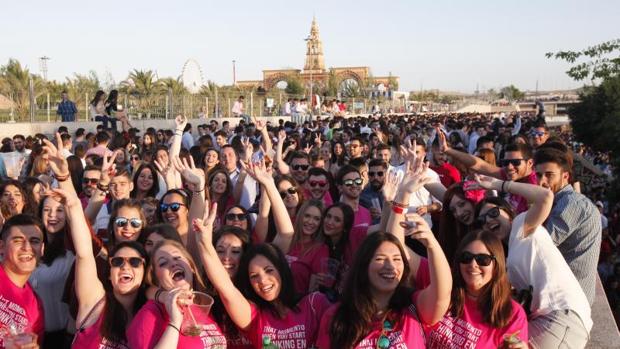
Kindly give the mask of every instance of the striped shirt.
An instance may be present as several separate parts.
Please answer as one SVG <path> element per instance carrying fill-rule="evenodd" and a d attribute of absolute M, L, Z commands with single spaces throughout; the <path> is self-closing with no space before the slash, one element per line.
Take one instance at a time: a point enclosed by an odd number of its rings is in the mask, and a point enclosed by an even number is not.
<path fill-rule="evenodd" d="M 549 232 L 555 244 L 560 251 L 579 282 L 591 306 L 594 300 L 597 269 L 601 243 L 602 233 L 600 214 L 594 204 L 585 196 L 574 191 L 571 185 L 567 185 L 554 195 L 554 203 L 550 214 L 544 225 Z"/>

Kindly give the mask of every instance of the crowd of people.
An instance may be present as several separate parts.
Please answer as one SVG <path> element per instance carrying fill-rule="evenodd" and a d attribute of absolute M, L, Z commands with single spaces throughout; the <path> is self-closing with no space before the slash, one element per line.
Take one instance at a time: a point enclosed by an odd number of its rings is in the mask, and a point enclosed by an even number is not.
<path fill-rule="evenodd" d="M 481 115 L 477 114 L 334 116 L 273 123 L 245 117 L 236 125 L 214 119 L 194 127 L 182 116 L 176 116 L 174 129 L 135 129 L 114 100 L 100 94 L 93 102 L 93 117 L 104 123 L 91 133 L 79 128 L 73 135 L 61 126 L 55 135 L 15 135 L 0 149 L 17 161 L 0 161 L 0 257 L 0 348 L 376 348 L 585 348 L 590 336 L 597 269 L 602 249 L 611 240 L 597 204 L 581 193 L 579 184 L 572 175 L 574 146 L 548 128 L 543 118 L 530 115 Z M 605 282 L 615 283 L 620 301 L 620 269 L 614 265 Z M 115 108 L 114 119 L 121 123 L 121 131 L 106 116 L 105 108 Z"/>

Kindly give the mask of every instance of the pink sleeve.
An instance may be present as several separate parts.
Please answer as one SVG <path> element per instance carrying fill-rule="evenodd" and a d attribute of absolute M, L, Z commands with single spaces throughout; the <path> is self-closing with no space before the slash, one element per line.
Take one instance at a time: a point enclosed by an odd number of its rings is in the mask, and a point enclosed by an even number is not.
<path fill-rule="evenodd" d="M 262 317 L 259 307 L 255 304 L 250 301 L 251 313 L 251 321 L 249 326 L 243 332 L 247 339 L 251 341 L 253 344 L 262 343 L 262 330 L 261 326 L 262 322 L 261 315 Z"/>
<path fill-rule="evenodd" d="M 518 337 L 524 342 L 527 343 L 528 341 L 528 327 L 527 316 L 522 306 L 513 300 L 512 301 L 513 311 L 513 315 L 511 321 L 504 328 L 505 331 L 504 334 L 509 335 L 513 334 L 518 331 L 519 331 Z"/>
<path fill-rule="evenodd" d="M 158 306 L 150 302 L 143 306 L 141 310 L 136 315 L 127 329 L 126 335 L 127 337 L 128 347 L 134 349 L 142 349 L 153 348 L 157 343 L 161 337 L 163 331 L 160 329 L 165 321 L 162 317 L 161 311 L 157 309 Z"/>
<path fill-rule="evenodd" d="M 291 265 L 291 271 L 293 275 L 294 284 L 295 290 L 298 294 L 303 295 L 308 292 L 311 273 L 311 269 L 308 264 L 299 260 L 295 260 Z"/>
<path fill-rule="evenodd" d="M 422 290 L 430 285 L 430 274 L 428 260 L 427 258 L 421 258 L 414 281 L 414 288 L 417 290 Z"/>
<path fill-rule="evenodd" d="M 330 335 L 329 331 L 331 326 L 331 321 L 337 308 L 339 304 L 334 305 L 325 312 L 322 317 L 320 323 L 319 331 L 317 340 L 316 345 L 319 349 L 330 349 Z"/>

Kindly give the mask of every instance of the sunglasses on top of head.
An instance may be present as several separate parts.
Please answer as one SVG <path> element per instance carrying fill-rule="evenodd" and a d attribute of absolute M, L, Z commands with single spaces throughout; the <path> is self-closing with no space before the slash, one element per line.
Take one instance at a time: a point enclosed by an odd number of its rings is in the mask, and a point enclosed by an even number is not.
<path fill-rule="evenodd" d="M 169 208 L 173 212 L 178 212 L 181 207 L 182 206 L 186 206 L 182 203 L 178 203 L 176 202 L 174 203 L 166 204 L 164 203 L 160 204 L 160 210 L 163 212 L 167 212 Z"/>
<path fill-rule="evenodd" d="M 124 217 L 117 217 L 115 220 L 115 225 L 118 227 L 124 227 L 128 225 L 126 224 L 130 224 L 132 228 L 140 228 L 142 225 L 142 220 L 137 218 L 134 218 L 128 219 Z"/>
<path fill-rule="evenodd" d="M 297 190 L 295 187 L 291 187 L 287 189 L 279 192 L 279 193 L 283 200 L 288 195 L 293 195 L 297 194 Z"/>
<path fill-rule="evenodd" d="M 110 258 L 109 262 L 112 267 L 123 267 L 127 261 L 132 268 L 137 268 L 145 262 L 143 258 L 137 257 L 113 257 L 111 258 Z"/>
<path fill-rule="evenodd" d="M 347 179 L 343 181 L 343 185 L 350 187 L 354 185 L 359 186 L 361 186 L 363 182 L 364 181 L 360 178 L 356 178 L 358 179 Z"/>
<path fill-rule="evenodd" d="M 490 266 L 491 262 L 495 260 L 495 256 L 487 254 L 481 253 L 477 254 L 473 254 L 465 250 L 459 257 L 459 263 L 464 264 L 471 264 L 474 259 L 479 266 Z"/>

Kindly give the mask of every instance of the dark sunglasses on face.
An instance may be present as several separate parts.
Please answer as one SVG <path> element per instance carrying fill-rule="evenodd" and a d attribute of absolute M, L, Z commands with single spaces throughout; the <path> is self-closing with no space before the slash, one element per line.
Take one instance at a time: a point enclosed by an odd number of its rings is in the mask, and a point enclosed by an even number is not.
<path fill-rule="evenodd" d="M 464 251 L 460 256 L 458 261 L 462 264 L 471 264 L 474 259 L 478 265 L 481 266 L 489 266 L 494 259 L 495 261 L 495 256 L 487 254 L 482 253 L 478 254 L 473 254 L 467 251 Z"/>
<path fill-rule="evenodd" d="M 123 227 L 127 226 L 128 222 L 133 228 L 140 228 L 142 225 L 142 220 L 137 218 L 134 218 L 128 219 L 124 217 L 117 217 L 115 220 L 115 225 L 118 227 Z"/>
<path fill-rule="evenodd" d="M 279 192 L 282 199 L 286 198 L 287 194 L 290 195 L 294 195 L 297 193 L 297 189 L 295 187 L 291 187 L 283 191 Z"/>
<path fill-rule="evenodd" d="M 132 268 L 137 268 L 144 263 L 144 259 L 137 257 L 114 257 L 110 258 L 110 265 L 113 267 L 120 267 L 124 266 L 127 261 Z"/>
<path fill-rule="evenodd" d="M 495 218 L 499 217 L 500 213 L 500 208 L 498 207 L 494 207 L 492 208 L 483 214 L 482 214 L 476 219 L 481 223 L 485 223 L 488 217 L 489 218 Z"/>
<path fill-rule="evenodd" d="M 531 134 L 532 137 L 541 137 L 545 135 L 546 133 L 547 132 L 536 131 L 532 131 Z"/>
<path fill-rule="evenodd" d="M 304 171 L 308 169 L 309 167 L 309 165 L 294 165 L 292 166 L 293 170 L 297 170 L 297 171 L 301 170 Z"/>
<path fill-rule="evenodd" d="M 318 186 L 322 188 L 326 186 L 327 184 L 327 182 L 325 181 L 309 181 L 309 185 L 312 187 L 316 187 Z"/>
<path fill-rule="evenodd" d="M 247 219 L 247 214 L 243 213 L 236 214 L 234 213 L 229 213 L 225 215 L 225 219 L 231 221 L 242 221 Z"/>
<path fill-rule="evenodd" d="M 100 179 L 94 178 L 83 178 L 82 181 L 83 184 L 97 184 L 99 180 Z"/>
<path fill-rule="evenodd" d="M 364 181 L 360 178 L 356 178 L 358 179 L 347 179 L 343 181 L 343 185 L 350 187 L 354 185 L 359 186 L 361 186 L 363 182 Z"/>
<path fill-rule="evenodd" d="M 368 173 L 369 177 L 374 177 L 376 176 L 381 177 L 385 174 L 384 173 L 383 171 L 373 172 L 369 171 Z"/>
<path fill-rule="evenodd" d="M 186 206 L 182 203 L 178 203 L 174 202 L 176 203 L 165 204 L 165 203 L 160 204 L 160 210 L 163 212 L 167 212 L 169 208 L 173 211 L 171 212 L 178 212 L 181 207 L 182 206 Z"/>
<path fill-rule="evenodd" d="M 521 163 L 521 162 L 525 160 L 526 159 L 504 159 L 500 160 L 501 167 L 508 167 L 509 164 L 512 164 L 513 167 L 518 167 Z"/>

